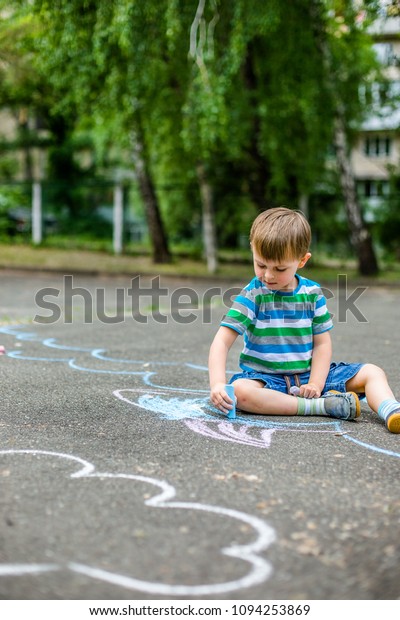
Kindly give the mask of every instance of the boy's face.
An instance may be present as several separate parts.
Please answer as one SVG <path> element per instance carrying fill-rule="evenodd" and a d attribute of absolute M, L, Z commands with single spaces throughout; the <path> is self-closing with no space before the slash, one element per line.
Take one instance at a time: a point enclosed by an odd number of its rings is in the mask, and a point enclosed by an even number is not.
<path fill-rule="evenodd" d="M 304 266 L 311 256 L 309 252 L 303 257 L 299 259 L 288 258 L 279 262 L 272 260 L 262 258 L 253 248 L 253 257 L 254 269 L 256 277 L 267 286 L 270 290 L 290 291 L 295 290 L 298 284 L 295 274 L 298 269 Z"/>

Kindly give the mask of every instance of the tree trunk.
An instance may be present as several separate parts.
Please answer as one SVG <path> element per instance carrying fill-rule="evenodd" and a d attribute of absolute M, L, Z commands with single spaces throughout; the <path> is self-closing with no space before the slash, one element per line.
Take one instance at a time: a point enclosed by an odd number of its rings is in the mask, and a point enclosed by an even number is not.
<path fill-rule="evenodd" d="M 340 182 L 344 199 L 348 223 L 350 230 L 350 237 L 352 245 L 358 257 L 358 266 L 359 272 L 363 275 L 373 275 L 377 274 L 379 269 L 370 234 L 364 222 L 361 209 L 356 190 L 356 185 L 349 158 L 347 140 L 343 117 L 339 112 L 336 118 L 335 127 L 335 138 L 336 158 L 339 172 Z"/>
<path fill-rule="evenodd" d="M 29 132 L 27 112 L 25 109 L 21 109 L 19 114 L 18 121 L 18 130 L 23 156 L 24 176 L 24 180 L 28 182 L 32 182 L 34 177 L 33 163 Z"/>
<path fill-rule="evenodd" d="M 218 266 L 216 235 L 216 230 L 213 205 L 213 192 L 206 173 L 204 164 L 200 161 L 196 167 L 200 190 L 202 206 L 202 216 L 203 238 L 204 249 L 207 263 L 207 268 L 209 273 L 215 273 Z"/>
<path fill-rule="evenodd" d="M 249 182 L 249 193 L 252 201 L 260 212 L 273 205 L 267 200 L 267 189 L 269 178 L 269 168 L 268 163 L 265 158 L 260 152 L 259 145 L 259 136 L 261 131 L 259 114 L 254 114 L 252 123 L 251 136 L 248 152 L 250 163 L 250 170 L 246 172 Z M 257 108 L 257 95 L 259 87 L 253 65 L 255 54 L 254 44 L 249 43 L 244 65 L 244 78 L 247 91 L 250 96 L 250 102 L 253 106 L 255 111 Z"/>
<path fill-rule="evenodd" d="M 154 263 L 167 263 L 171 261 L 171 255 L 169 251 L 167 240 L 162 221 L 157 197 L 152 179 L 150 175 L 146 160 L 143 140 L 139 136 L 136 132 L 132 132 L 131 138 L 132 144 L 132 158 L 133 160 L 140 193 L 144 204 L 146 217 L 152 246 L 152 255 Z"/>
<path fill-rule="evenodd" d="M 336 153 L 336 159 L 350 233 L 351 242 L 358 259 L 358 270 L 363 275 L 374 275 L 378 273 L 379 269 L 370 234 L 364 222 L 361 209 L 356 190 L 356 184 L 350 162 L 348 144 L 346 132 L 346 125 L 344 105 L 343 101 L 340 97 L 339 90 L 335 82 L 340 79 L 340 75 L 334 65 L 328 44 L 321 10 L 323 6 L 322 0 L 312 0 L 309 4 L 310 16 L 314 25 L 317 45 L 321 53 L 322 60 L 325 65 L 325 69 L 329 77 L 328 86 L 336 111 L 334 131 L 334 138 Z"/>

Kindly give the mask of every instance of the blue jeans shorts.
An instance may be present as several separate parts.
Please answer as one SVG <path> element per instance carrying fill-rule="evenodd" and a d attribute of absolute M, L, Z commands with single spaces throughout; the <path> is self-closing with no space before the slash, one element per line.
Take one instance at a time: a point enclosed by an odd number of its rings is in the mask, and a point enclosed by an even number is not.
<path fill-rule="evenodd" d="M 239 379 L 244 379 L 257 380 L 263 382 L 265 388 L 272 389 L 280 392 L 287 393 L 290 387 L 296 385 L 302 385 L 308 383 L 310 376 L 310 372 L 301 373 L 296 375 L 292 374 L 287 375 L 279 374 L 270 374 L 257 371 L 243 371 L 232 376 L 229 382 L 230 384 Z M 330 368 L 322 394 L 330 390 L 335 390 L 341 392 L 346 392 L 346 383 L 358 373 L 364 364 L 358 363 L 334 362 L 330 364 Z M 360 394 L 361 399 L 365 394 Z"/>

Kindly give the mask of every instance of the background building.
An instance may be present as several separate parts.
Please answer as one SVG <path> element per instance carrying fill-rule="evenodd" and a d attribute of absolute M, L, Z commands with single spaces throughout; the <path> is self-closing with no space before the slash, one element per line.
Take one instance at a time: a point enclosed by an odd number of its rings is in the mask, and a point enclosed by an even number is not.
<path fill-rule="evenodd" d="M 374 24 L 372 33 L 376 42 L 374 46 L 378 57 L 384 68 L 384 73 L 387 83 L 382 84 L 378 83 L 373 84 L 370 92 L 360 93 L 363 98 L 371 97 L 374 104 L 374 113 L 363 123 L 362 128 L 352 152 L 352 165 L 358 188 L 365 210 L 365 217 L 367 221 L 374 221 L 376 212 L 390 194 L 390 177 L 395 171 L 399 172 L 400 150 L 400 16 L 384 16 Z M 398 98 L 397 105 L 392 101 Z M 393 103 L 388 104 L 389 97 Z"/>

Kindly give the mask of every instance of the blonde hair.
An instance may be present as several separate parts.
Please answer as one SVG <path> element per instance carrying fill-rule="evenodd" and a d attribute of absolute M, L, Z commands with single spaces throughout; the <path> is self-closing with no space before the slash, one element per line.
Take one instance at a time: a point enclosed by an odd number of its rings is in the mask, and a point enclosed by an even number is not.
<path fill-rule="evenodd" d="M 252 224 L 250 235 L 250 240 L 252 247 L 259 255 L 265 259 L 280 261 L 287 259 L 301 259 L 309 250 L 311 239 L 311 231 L 309 223 L 300 211 L 292 210 L 285 207 L 280 207 L 267 210 L 259 214 Z"/>

